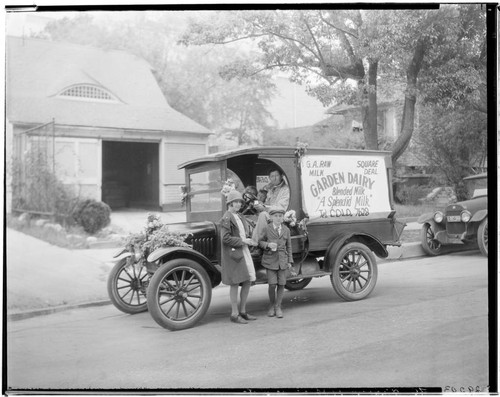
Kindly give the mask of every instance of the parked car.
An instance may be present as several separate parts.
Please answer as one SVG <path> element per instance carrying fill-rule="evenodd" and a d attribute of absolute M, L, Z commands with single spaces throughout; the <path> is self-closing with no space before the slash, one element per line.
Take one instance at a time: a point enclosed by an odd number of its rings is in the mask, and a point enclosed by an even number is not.
<path fill-rule="evenodd" d="M 219 221 L 226 210 L 225 196 L 220 192 L 230 179 L 239 191 L 251 184 L 259 188 L 266 184 L 270 170 L 277 168 L 283 172 L 285 182 L 290 190 L 288 225 L 292 233 L 292 247 L 296 276 L 288 276 L 286 287 L 289 291 L 303 289 L 316 277 L 329 276 L 335 292 L 345 301 L 355 301 L 368 297 L 376 285 L 378 272 L 375 255 L 383 259 L 388 256 L 387 245 L 400 245 L 399 239 L 405 224 L 396 220 L 392 195 L 392 165 L 389 152 L 369 151 L 313 149 L 286 147 L 256 147 L 217 153 L 180 164 L 179 168 L 185 170 L 186 185 L 183 190 L 186 208 L 186 222 L 167 225 L 170 231 L 189 234 L 185 241 L 189 246 L 160 248 L 151 253 L 146 260 L 139 260 L 131 253 L 123 253 L 108 279 L 108 291 L 115 306 L 128 314 L 148 310 L 155 321 L 164 328 L 175 330 L 191 327 L 203 318 L 210 304 L 212 289 L 221 283 L 221 243 Z M 258 283 L 266 283 L 266 272 L 261 263 L 261 253 L 257 250 L 252 254 Z M 256 198 L 244 195 L 247 206 Z M 251 222 L 251 215 L 242 210 Z"/>
<path fill-rule="evenodd" d="M 488 210 L 487 187 L 487 173 L 480 174 L 471 176 L 464 178 L 468 191 L 472 193 L 470 199 L 450 204 L 443 211 L 437 210 L 433 213 L 427 213 L 420 216 L 418 222 L 422 224 L 421 235 L 421 242 L 423 250 L 429 255 L 434 256 L 441 254 L 445 246 L 454 246 L 468 244 L 472 244 L 477 245 L 483 255 L 488 256 Z"/>

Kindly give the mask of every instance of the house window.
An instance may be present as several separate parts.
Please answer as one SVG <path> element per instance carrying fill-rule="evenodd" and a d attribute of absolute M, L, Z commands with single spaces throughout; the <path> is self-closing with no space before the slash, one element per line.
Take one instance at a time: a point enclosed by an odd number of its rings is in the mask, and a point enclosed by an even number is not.
<path fill-rule="evenodd" d="M 111 93 L 104 89 L 100 87 L 88 84 L 79 84 L 67 88 L 60 93 L 59 96 L 71 99 L 89 100 L 98 101 L 102 101 L 119 102 Z"/>

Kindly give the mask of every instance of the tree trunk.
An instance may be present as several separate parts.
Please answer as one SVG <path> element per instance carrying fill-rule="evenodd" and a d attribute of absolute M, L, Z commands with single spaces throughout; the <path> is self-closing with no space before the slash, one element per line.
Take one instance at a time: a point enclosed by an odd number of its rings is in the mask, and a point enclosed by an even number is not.
<path fill-rule="evenodd" d="M 366 124 L 366 129 L 365 126 L 365 122 L 363 127 L 366 149 L 371 150 L 378 150 L 378 142 L 377 119 L 378 108 L 377 105 L 377 81 L 378 61 L 369 60 L 368 75 L 368 89 L 367 100 L 368 104 Z"/>
<path fill-rule="evenodd" d="M 415 108 L 417 93 L 417 80 L 424 56 L 425 56 L 426 44 L 423 39 L 420 39 L 416 45 L 412 59 L 407 69 L 407 88 L 405 94 L 405 100 L 402 119 L 400 135 L 394 144 L 392 150 L 392 162 L 395 163 L 398 158 L 403 154 L 410 142 L 414 130 Z"/>

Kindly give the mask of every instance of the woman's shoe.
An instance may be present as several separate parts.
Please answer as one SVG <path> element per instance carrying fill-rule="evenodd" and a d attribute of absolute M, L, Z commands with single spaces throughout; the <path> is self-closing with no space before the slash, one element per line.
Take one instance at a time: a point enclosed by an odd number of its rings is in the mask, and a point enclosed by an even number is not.
<path fill-rule="evenodd" d="M 246 322 L 240 315 L 236 315 L 236 316 L 231 315 L 230 317 L 230 321 L 235 323 L 242 324 L 247 324 L 247 320 Z"/>
<path fill-rule="evenodd" d="M 257 317 L 252 315 L 248 313 L 244 313 L 240 312 L 239 315 L 241 317 L 245 320 L 250 321 L 256 320 L 257 318 Z"/>
<path fill-rule="evenodd" d="M 269 308 L 267 315 L 270 317 L 274 317 L 276 315 L 275 308 L 274 306 L 273 306 Z"/>

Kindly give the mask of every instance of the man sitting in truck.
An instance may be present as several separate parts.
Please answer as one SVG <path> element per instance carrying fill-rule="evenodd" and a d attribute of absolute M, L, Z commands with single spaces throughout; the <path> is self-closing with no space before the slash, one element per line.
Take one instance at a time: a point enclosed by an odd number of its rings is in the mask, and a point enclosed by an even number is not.
<path fill-rule="evenodd" d="M 268 212 L 271 207 L 279 207 L 285 211 L 288 209 L 290 197 L 290 191 L 283 178 L 283 173 L 277 169 L 271 169 L 269 175 L 270 183 L 263 188 L 267 191 L 266 201 L 262 204 L 254 204 L 254 208 L 259 212 L 259 216 L 251 238 L 256 242 L 259 242 L 259 237 L 265 227 L 270 219 L 269 213 Z"/>

